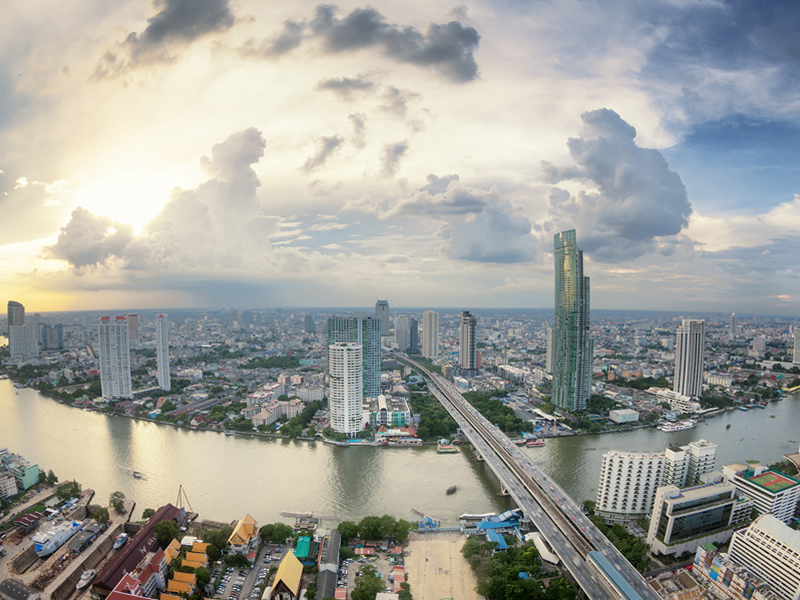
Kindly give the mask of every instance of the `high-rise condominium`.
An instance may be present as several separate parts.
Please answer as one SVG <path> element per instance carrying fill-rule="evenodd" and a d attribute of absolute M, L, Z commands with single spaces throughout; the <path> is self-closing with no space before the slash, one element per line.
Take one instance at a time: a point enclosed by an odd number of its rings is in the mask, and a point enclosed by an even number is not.
<path fill-rule="evenodd" d="M 419 332 L 418 321 L 412 317 L 409 320 L 409 345 L 408 352 L 412 354 L 419 354 Z"/>
<path fill-rule="evenodd" d="M 139 335 L 139 314 L 127 314 L 129 343 L 134 345 L 138 343 Z"/>
<path fill-rule="evenodd" d="M 552 401 L 556 407 L 569 411 L 582 411 L 591 396 L 591 385 L 593 350 L 593 342 L 590 336 L 590 279 L 583 274 L 583 253 L 577 246 L 576 231 L 570 230 L 554 235 L 555 281 L 555 321 L 552 340 L 553 355 L 552 366 Z"/>
<path fill-rule="evenodd" d="M 459 337 L 459 365 L 461 375 L 465 377 L 476 377 L 478 368 L 477 363 L 476 332 L 477 318 L 468 311 L 462 311 L 460 316 Z"/>
<path fill-rule="evenodd" d="M 9 352 L 12 358 L 32 358 L 38 356 L 40 336 L 39 328 L 36 324 L 30 323 L 26 323 L 25 316 L 25 308 L 21 303 L 14 301 L 9 301 L 7 307 Z"/>
<path fill-rule="evenodd" d="M 388 300 L 377 300 L 375 307 L 375 317 L 380 321 L 380 336 L 388 336 L 390 331 L 390 322 L 389 305 Z"/>
<path fill-rule="evenodd" d="M 362 347 L 358 343 L 348 342 L 339 342 L 330 345 L 328 349 L 330 386 L 329 395 L 331 422 L 333 429 L 337 432 L 355 436 L 363 428 L 362 417 L 363 389 Z"/>
<path fill-rule="evenodd" d="M 352 342 L 358 344 L 362 349 L 363 355 L 361 363 L 363 370 L 362 380 L 363 386 L 363 398 L 377 398 L 380 394 L 381 356 L 381 324 L 379 320 L 370 316 L 342 317 L 333 316 L 327 320 L 327 340 L 328 346 L 342 342 Z M 330 368 L 330 354 L 327 361 Z"/>
<path fill-rule="evenodd" d="M 159 387 L 164 391 L 168 393 L 171 389 L 169 342 L 169 322 L 166 314 L 159 314 L 156 319 L 157 364 L 157 376 Z"/>
<path fill-rule="evenodd" d="M 545 371 L 550 374 L 552 374 L 553 356 L 554 351 L 553 348 L 553 328 L 548 327 L 546 331 L 546 358 Z"/>
<path fill-rule="evenodd" d="M 8 326 L 19 326 L 25 324 L 25 308 L 21 303 L 11 300 L 13 301 L 8 301 L 7 308 L 7 321 Z"/>
<path fill-rule="evenodd" d="M 793 358 L 793 362 L 796 364 L 800 364 L 800 327 L 795 326 L 794 333 Z"/>
<path fill-rule="evenodd" d="M 698 397 L 702 394 L 704 363 L 705 335 L 705 321 L 695 319 L 684 319 L 678 329 L 676 338 L 674 391 L 685 396 Z"/>
<path fill-rule="evenodd" d="M 125 316 L 118 316 L 113 318 L 106 316 L 100 318 L 99 332 L 100 350 L 100 371 L 102 396 L 106 398 L 132 398 L 132 393 L 130 366 L 130 355 L 127 320 Z"/>
<path fill-rule="evenodd" d="M 409 316 L 401 315 L 395 318 L 395 325 L 394 329 L 395 337 L 395 343 L 398 349 L 402 352 L 407 352 L 410 342 Z"/>
<path fill-rule="evenodd" d="M 438 358 L 439 352 L 439 313 L 436 311 L 424 311 L 422 324 L 423 330 L 422 353 L 425 358 L 433 359 Z"/>
<path fill-rule="evenodd" d="M 732 313 L 729 320 L 729 336 L 731 339 L 735 338 L 738 333 L 738 321 L 735 313 Z"/>

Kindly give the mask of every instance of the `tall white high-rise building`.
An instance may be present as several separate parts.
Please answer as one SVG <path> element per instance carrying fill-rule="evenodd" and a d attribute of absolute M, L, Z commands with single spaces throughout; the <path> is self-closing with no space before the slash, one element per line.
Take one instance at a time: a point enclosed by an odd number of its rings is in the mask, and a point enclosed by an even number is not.
<path fill-rule="evenodd" d="M 24 324 L 22 325 L 13 325 L 8 327 L 9 349 L 11 358 L 33 358 L 38 357 L 40 336 L 38 327 L 33 324 Z"/>
<path fill-rule="evenodd" d="M 397 347 L 401 352 L 405 352 L 408 350 L 410 343 L 410 325 L 409 316 L 401 315 L 395 318 L 395 328 L 394 326 L 395 343 Z"/>
<path fill-rule="evenodd" d="M 429 310 L 423 312 L 423 334 L 422 353 L 425 358 L 432 359 L 438 358 L 439 354 L 439 312 Z"/>
<path fill-rule="evenodd" d="M 738 333 L 738 320 L 736 314 L 732 313 L 729 320 L 729 337 L 732 339 L 736 337 Z"/>
<path fill-rule="evenodd" d="M 383 337 L 388 336 L 390 332 L 390 313 L 388 300 L 377 300 L 375 307 L 375 316 L 380 322 L 380 335 Z"/>
<path fill-rule="evenodd" d="M 473 315 L 468 311 L 462 311 L 460 315 L 459 336 L 459 360 L 460 374 L 465 377 L 475 377 L 478 371 L 477 360 L 476 333 L 477 317 Z"/>
<path fill-rule="evenodd" d="M 128 326 L 129 334 L 129 344 L 134 345 L 138 344 L 139 334 L 139 315 L 132 313 L 127 315 Z"/>
<path fill-rule="evenodd" d="M 10 300 L 7 304 L 7 326 L 19 326 L 25 324 L 25 309 L 23 305 L 16 301 Z"/>
<path fill-rule="evenodd" d="M 546 361 L 545 370 L 547 374 L 552 374 L 553 364 L 553 329 L 549 327 L 547 328 L 546 347 Z"/>
<path fill-rule="evenodd" d="M 674 485 L 680 488 L 699 484 L 701 475 L 714 471 L 717 445 L 705 440 L 697 440 L 686 446 L 671 446 L 660 452 L 641 452 L 609 451 L 603 455 L 600 478 L 597 489 L 596 502 L 596 512 L 609 523 L 630 523 L 651 512 L 657 489 L 662 486 Z"/>
<path fill-rule="evenodd" d="M 748 569 L 769 583 L 782 600 L 797 600 L 800 596 L 800 531 L 794 531 L 778 519 L 771 515 L 760 515 L 749 527 L 735 532 L 731 541 L 728 554 L 729 560 Z"/>
<path fill-rule="evenodd" d="M 677 331 L 675 357 L 675 372 L 673 390 L 682 395 L 692 397 L 699 397 L 702 393 L 705 341 L 705 320 L 684 319 Z"/>
<path fill-rule="evenodd" d="M 330 380 L 329 397 L 329 404 L 332 428 L 337 432 L 353 436 L 363 429 L 362 414 L 363 393 L 362 346 L 352 342 L 340 342 L 329 345 L 329 376 Z"/>
<path fill-rule="evenodd" d="M 800 364 L 800 327 L 795 326 L 794 331 L 793 359 L 793 363 Z"/>
<path fill-rule="evenodd" d="M 125 316 L 118 316 L 113 318 L 105 316 L 100 318 L 99 333 L 100 351 L 99 355 L 100 363 L 101 393 L 104 398 L 132 398 L 132 389 L 130 367 L 130 354 L 128 334 L 128 324 Z"/>
<path fill-rule="evenodd" d="M 171 388 L 169 341 L 169 322 L 166 314 L 159 314 L 156 319 L 157 366 L 157 377 L 159 386 L 162 391 L 169 392 Z"/>

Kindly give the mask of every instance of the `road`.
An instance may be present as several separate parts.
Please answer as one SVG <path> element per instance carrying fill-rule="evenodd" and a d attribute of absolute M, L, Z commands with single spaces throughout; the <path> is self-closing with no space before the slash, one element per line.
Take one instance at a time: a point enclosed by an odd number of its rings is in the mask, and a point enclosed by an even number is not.
<path fill-rule="evenodd" d="M 608 593 L 587 565 L 586 558 L 589 551 L 599 550 L 643 599 L 658 600 L 658 596 L 638 572 L 583 513 L 581 509 L 523 452 L 472 407 L 449 382 L 406 357 L 400 355 L 399 359 L 411 364 L 426 374 L 429 379 L 429 388 L 458 423 L 464 433 L 523 511 L 559 556 L 567 569 L 589 598 L 600 600 L 608 597 Z"/>

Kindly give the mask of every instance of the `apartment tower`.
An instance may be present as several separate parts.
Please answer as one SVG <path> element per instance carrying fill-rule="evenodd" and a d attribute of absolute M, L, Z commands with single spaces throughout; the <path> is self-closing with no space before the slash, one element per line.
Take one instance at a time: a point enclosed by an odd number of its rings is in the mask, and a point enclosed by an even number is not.
<path fill-rule="evenodd" d="M 157 377 L 159 386 L 162 391 L 169 392 L 171 389 L 170 364 L 169 343 L 169 322 L 166 314 L 159 314 L 156 319 L 157 366 Z"/>
<path fill-rule="evenodd" d="M 425 358 L 432 359 L 438 358 L 439 354 L 439 312 L 429 310 L 423 312 L 423 319 L 422 326 L 423 330 L 422 353 Z"/>
<path fill-rule="evenodd" d="M 404 352 L 408 350 L 410 343 L 410 329 L 409 316 L 401 315 L 395 318 L 394 333 L 395 343 L 399 351 Z"/>
<path fill-rule="evenodd" d="M 130 355 L 128 333 L 128 324 L 125 316 L 118 316 L 113 318 L 105 316 L 100 319 L 99 329 L 101 394 L 105 398 L 132 398 L 132 391 L 130 367 Z"/>
<path fill-rule="evenodd" d="M 362 418 L 363 386 L 362 346 L 352 342 L 339 342 L 330 345 L 328 354 L 329 360 L 329 376 L 330 380 L 329 395 L 330 411 L 332 428 L 337 432 L 355 436 L 363 427 Z"/>
<path fill-rule="evenodd" d="M 702 393 L 705 341 L 705 321 L 696 319 L 684 319 L 681 326 L 677 329 L 675 356 L 675 373 L 673 389 L 676 393 L 690 397 L 699 397 Z"/>
<path fill-rule="evenodd" d="M 378 300 L 375 305 L 375 318 L 379 320 L 380 324 L 380 335 L 384 337 L 389 335 L 390 331 L 390 313 L 388 300 Z"/>
<path fill-rule="evenodd" d="M 362 380 L 364 398 L 377 398 L 380 394 L 381 358 L 381 329 L 382 323 L 376 318 L 369 316 L 339 317 L 333 316 L 327 320 L 327 341 L 328 347 L 333 344 L 343 342 L 354 342 L 362 348 L 363 355 L 361 363 L 363 371 Z M 330 369 L 330 353 L 328 359 L 328 365 Z"/>
<path fill-rule="evenodd" d="M 477 317 L 473 315 L 468 311 L 462 311 L 460 316 L 459 335 L 459 360 L 460 374 L 464 377 L 476 377 L 478 370 L 478 366 L 476 342 L 476 333 Z"/>
<path fill-rule="evenodd" d="M 591 396 L 591 387 L 593 344 L 590 334 L 590 279 L 583 274 L 583 255 L 577 244 L 575 230 L 568 230 L 554 235 L 555 281 L 555 319 L 552 342 L 553 353 L 552 368 L 552 402 L 558 408 L 569 411 L 582 411 Z"/>

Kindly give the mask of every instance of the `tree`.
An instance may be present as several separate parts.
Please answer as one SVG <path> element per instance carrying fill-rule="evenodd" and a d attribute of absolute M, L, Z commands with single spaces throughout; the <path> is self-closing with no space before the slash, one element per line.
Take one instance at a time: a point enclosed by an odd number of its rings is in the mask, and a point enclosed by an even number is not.
<path fill-rule="evenodd" d="M 81 485 L 75 481 L 72 481 L 60 486 L 57 490 L 56 493 L 57 498 L 62 502 L 72 497 L 76 497 L 81 491 Z"/>
<path fill-rule="evenodd" d="M 280 522 L 266 525 L 260 528 L 259 532 L 261 536 L 262 540 L 277 544 L 285 543 L 286 539 L 292 536 L 293 532 L 293 528 L 290 526 Z"/>
<path fill-rule="evenodd" d="M 403 519 L 397 520 L 395 536 L 400 543 L 404 543 L 408 538 L 409 532 L 417 528 L 416 524 L 415 524 Z"/>
<path fill-rule="evenodd" d="M 382 535 L 381 518 L 376 516 L 366 516 L 359 522 L 358 526 L 359 536 L 363 539 L 381 539 Z"/>
<path fill-rule="evenodd" d="M 162 546 L 166 546 L 180 535 L 180 528 L 173 520 L 166 520 L 160 522 L 155 525 L 154 530 L 158 541 Z"/>
<path fill-rule="evenodd" d="M 198 535 L 204 542 L 209 543 L 219 548 L 226 548 L 228 540 L 233 531 L 233 527 L 226 527 L 221 529 L 215 529 L 209 528 L 201 530 Z"/>
<path fill-rule="evenodd" d="M 148 509 L 144 509 L 142 516 L 143 520 L 148 520 L 154 513 L 155 515 L 155 510 L 151 508 L 146 508 Z"/>
<path fill-rule="evenodd" d="M 92 518 L 97 522 L 105 524 L 109 522 L 110 518 L 108 510 L 102 507 L 96 510 Z"/>
<path fill-rule="evenodd" d="M 115 491 L 110 495 L 109 500 L 109 504 L 117 513 L 122 514 L 124 513 L 125 495 L 120 491 Z"/>
<path fill-rule="evenodd" d="M 356 579 L 355 587 L 351 593 L 351 600 L 374 600 L 377 594 L 385 589 L 385 584 L 377 575 L 376 569 L 371 565 L 364 565 L 361 570 L 361 576 Z"/>
<path fill-rule="evenodd" d="M 194 574 L 197 576 L 199 587 L 204 587 L 210 582 L 211 578 L 211 573 L 205 567 L 199 567 L 194 570 Z"/>
<path fill-rule="evenodd" d="M 214 562 L 218 561 L 221 555 L 220 549 L 216 546 L 212 544 L 209 544 L 206 549 L 206 553 L 210 561 Z"/>
<path fill-rule="evenodd" d="M 345 544 L 358 536 L 358 527 L 354 522 L 350 521 L 342 521 L 337 528 L 340 534 L 343 543 Z"/>
<path fill-rule="evenodd" d="M 58 482 L 58 478 L 51 469 L 47 473 L 46 479 L 46 483 L 51 486 L 57 484 Z"/>

